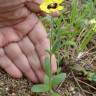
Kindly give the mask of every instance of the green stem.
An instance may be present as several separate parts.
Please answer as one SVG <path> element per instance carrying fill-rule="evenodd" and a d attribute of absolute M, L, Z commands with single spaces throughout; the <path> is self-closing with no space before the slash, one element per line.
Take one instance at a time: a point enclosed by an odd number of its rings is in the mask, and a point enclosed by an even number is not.
<path fill-rule="evenodd" d="M 49 91 L 51 94 L 52 88 L 52 82 L 51 81 L 52 75 L 51 70 L 50 71 L 50 75 L 49 80 Z M 52 47 L 52 45 L 51 47 L 52 43 L 52 31 L 51 29 L 50 41 L 50 52 Z M 50 58 L 50 68 L 51 69 L 51 57 L 52 53 L 51 51 Z M 51 17 L 50 17 L 51 19 L 53 18 Z M 53 26 L 53 25 L 52 24 L 52 26 Z"/>

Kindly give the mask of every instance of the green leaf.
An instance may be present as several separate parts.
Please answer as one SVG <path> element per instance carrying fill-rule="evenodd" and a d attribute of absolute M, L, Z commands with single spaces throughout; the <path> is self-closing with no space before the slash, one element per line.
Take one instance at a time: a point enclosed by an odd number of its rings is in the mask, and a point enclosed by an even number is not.
<path fill-rule="evenodd" d="M 64 73 L 60 73 L 62 74 L 59 74 L 55 76 L 52 77 L 52 87 L 54 87 L 61 83 L 61 82 L 65 80 L 66 76 L 66 74 Z"/>
<path fill-rule="evenodd" d="M 54 41 L 52 48 L 52 53 L 55 53 L 56 51 L 57 50 L 61 47 L 59 46 L 58 45 L 60 41 L 60 39 L 59 41 L 58 39 Z"/>
<path fill-rule="evenodd" d="M 85 71 L 85 70 L 82 66 L 78 64 L 74 64 L 71 68 L 74 70 L 79 71 Z"/>
<path fill-rule="evenodd" d="M 44 67 L 46 75 L 48 75 L 49 78 L 51 75 L 51 66 L 50 62 L 51 62 L 49 57 L 45 58 L 45 60 Z"/>
<path fill-rule="evenodd" d="M 60 66 L 57 70 L 58 75 L 61 71 L 61 67 Z"/>
<path fill-rule="evenodd" d="M 72 8 L 71 12 L 70 21 L 73 23 L 75 20 L 78 13 L 77 7 L 78 9 L 77 5 L 78 7 L 78 0 L 72 0 Z"/>
<path fill-rule="evenodd" d="M 82 72 L 86 75 L 87 75 L 87 72 L 81 65 L 77 64 L 72 65 L 74 66 L 70 66 L 70 68 L 77 71 Z"/>
<path fill-rule="evenodd" d="M 46 75 L 45 74 L 44 80 L 44 84 L 50 85 L 49 84 L 49 77 Z"/>
<path fill-rule="evenodd" d="M 38 92 L 36 93 L 43 92 L 48 92 L 49 90 L 49 86 L 44 84 L 39 84 L 41 85 L 37 84 L 39 85 L 34 85 L 32 88 L 32 92 Z"/>
<path fill-rule="evenodd" d="M 88 78 L 91 82 L 92 81 L 96 82 L 96 73 L 90 72 L 88 72 Z"/>
<path fill-rule="evenodd" d="M 79 52 L 81 52 L 85 49 L 87 45 L 91 40 L 95 33 L 94 30 L 93 32 L 91 28 L 86 34 L 84 38 L 79 46 Z"/>
<path fill-rule="evenodd" d="M 53 92 L 52 92 L 51 96 L 62 96 L 57 93 Z"/>
<path fill-rule="evenodd" d="M 71 41 L 66 41 L 65 45 L 68 45 L 77 46 L 76 43 L 77 42 Z"/>

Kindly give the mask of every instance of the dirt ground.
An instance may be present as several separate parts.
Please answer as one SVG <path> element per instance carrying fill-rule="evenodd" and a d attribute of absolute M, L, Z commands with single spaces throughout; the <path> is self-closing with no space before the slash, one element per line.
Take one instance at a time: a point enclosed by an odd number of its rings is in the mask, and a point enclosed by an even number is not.
<path fill-rule="evenodd" d="M 24 78 L 17 80 L 12 78 L 2 70 L 0 68 L 0 96 L 32 96 L 31 90 L 32 84 L 31 82 Z"/>
<path fill-rule="evenodd" d="M 38 95 L 34 94 L 31 92 L 32 82 L 29 81 L 25 78 L 20 79 L 18 80 L 14 79 L 7 74 L 1 69 L 0 70 L 0 96 L 36 96 Z M 74 92 L 74 87 L 75 87 L 72 81 L 71 83 L 70 80 L 65 80 L 68 81 L 64 84 L 62 83 L 56 88 L 58 89 L 54 89 L 59 93 L 63 95 L 61 96 L 67 96 L 62 94 L 65 94 L 63 93 L 70 94 L 68 93 L 73 94 Z M 80 94 L 80 96 L 82 96 L 84 95 L 81 95 L 81 94 L 77 92 L 76 94 L 78 95 L 72 95 L 73 96 L 79 96 L 78 94 Z M 41 94 L 43 95 L 40 94 L 39 96 L 50 96 L 46 94 L 47 95 Z M 67 95 L 70 96 L 71 96 L 71 95 Z"/>

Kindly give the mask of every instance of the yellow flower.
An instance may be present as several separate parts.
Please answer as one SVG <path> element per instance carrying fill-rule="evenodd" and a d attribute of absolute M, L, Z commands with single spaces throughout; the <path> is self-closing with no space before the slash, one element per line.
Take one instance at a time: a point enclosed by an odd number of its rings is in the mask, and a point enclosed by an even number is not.
<path fill-rule="evenodd" d="M 63 10 L 63 6 L 59 5 L 64 1 L 62 0 L 44 0 L 44 2 L 40 5 L 40 9 L 45 12 L 48 13 L 50 13 L 55 12 L 59 10 Z"/>

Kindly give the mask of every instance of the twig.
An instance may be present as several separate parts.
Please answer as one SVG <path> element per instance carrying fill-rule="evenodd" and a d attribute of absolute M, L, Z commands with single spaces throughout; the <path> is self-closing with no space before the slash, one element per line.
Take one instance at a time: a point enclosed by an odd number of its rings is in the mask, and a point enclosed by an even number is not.
<path fill-rule="evenodd" d="M 56 91 L 60 89 L 59 88 L 63 85 L 64 81 L 62 81 L 56 89 Z"/>
<path fill-rule="evenodd" d="M 71 71 L 71 72 L 75 81 L 82 92 L 83 96 L 87 96 L 86 95 L 84 91 L 80 85 L 74 74 L 72 70 Z"/>
<path fill-rule="evenodd" d="M 83 32 L 87 29 L 85 28 L 82 30 L 81 31 L 77 39 L 77 41 L 81 42 L 80 41 L 81 39 L 83 34 L 86 34 Z"/>
<path fill-rule="evenodd" d="M 88 50 L 87 51 L 88 54 L 89 52 L 96 48 L 96 46 L 94 46 Z"/>
<path fill-rule="evenodd" d="M 85 93 L 93 95 L 93 93 L 89 92 L 86 90 L 82 88 L 79 88 L 84 91 L 82 92 L 86 92 Z M 75 78 L 77 82 L 76 83 L 78 82 L 78 79 L 75 77 Z M 72 73 L 73 77 L 76 76 L 73 74 L 75 73 Z M 78 86 L 80 87 L 82 86 L 79 86 L 80 84 Z"/>
<path fill-rule="evenodd" d="M 83 89 L 84 92 L 88 94 L 93 95 L 93 93 L 86 91 L 88 90 Z"/>
<path fill-rule="evenodd" d="M 80 80 L 81 79 L 77 79 L 78 82 L 79 80 L 79 82 L 84 84 L 95 90 L 96 90 L 96 88 L 89 84 L 85 82 Z"/>

